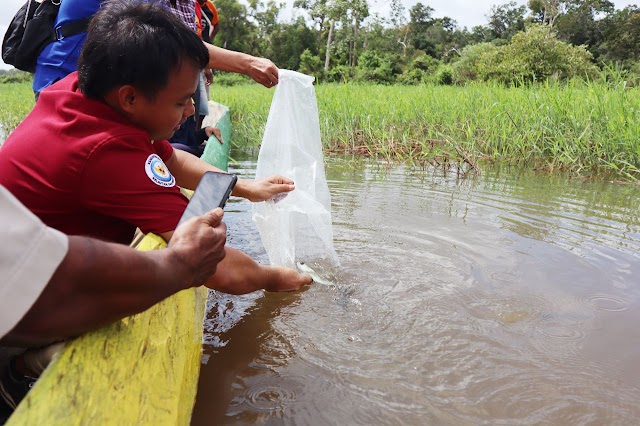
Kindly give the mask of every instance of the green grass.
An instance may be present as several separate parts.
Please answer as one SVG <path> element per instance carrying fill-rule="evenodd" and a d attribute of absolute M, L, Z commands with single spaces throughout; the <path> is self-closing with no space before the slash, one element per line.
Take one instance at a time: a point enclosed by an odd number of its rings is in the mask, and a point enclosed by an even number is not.
<path fill-rule="evenodd" d="M 0 130 L 5 136 L 12 132 L 15 128 L 31 110 L 35 102 L 31 86 L 31 82 L 24 82 L 22 83 L 12 83 L 0 84 Z"/>
<path fill-rule="evenodd" d="M 527 88 L 508 88 L 500 85 L 480 84 L 463 87 L 445 86 L 396 86 L 323 84 L 316 87 L 323 144 L 326 150 L 373 156 L 391 161 L 440 164 L 458 163 L 464 167 L 476 168 L 479 160 L 513 164 L 554 172 L 560 171 L 583 176 L 611 173 L 628 180 L 640 180 L 640 89 L 627 89 L 622 85 L 614 85 L 597 82 L 589 84 L 575 82 L 568 85 L 543 85 Z M 229 87 L 212 87 L 212 98 L 231 107 L 235 145 L 259 145 L 266 121 L 273 92 L 255 84 Z"/>
<path fill-rule="evenodd" d="M 316 86 L 322 139 L 326 151 L 362 155 L 417 164 L 449 165 L 453 163 L 474 171 L 484 160 L 555 172 L 566 172 L 581 176 L 612 174 L 626 180 L 640 180 L 640 88 L 627 89 L 621 84 L 597 82 L 587 84 L 578 82 L 564 85 L 539 85 L 534 87 L 508 88 L 500 85 L 478 84 L 464 87 L 444 86 L 390 86 L 347 84 L 325 84 Z M 254 84 L 226 87 L 213 85 L 212 98 L 231 107 L 234 146 L 259 146 L 267 118 L 273 91 Z M 9 133 L 32 108 L 33 98 L 29 83 L 0 84 L 0 127 Z"/>

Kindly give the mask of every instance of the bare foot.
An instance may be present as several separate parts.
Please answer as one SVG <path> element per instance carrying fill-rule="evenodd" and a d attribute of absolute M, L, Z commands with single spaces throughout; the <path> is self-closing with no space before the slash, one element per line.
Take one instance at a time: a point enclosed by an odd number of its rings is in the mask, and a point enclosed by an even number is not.
<path fill-rule="evenodd" d="M 301 274 L 297 271 L 293 269 L 284 267 L 269 267 L 269 283 L 265 286 L 265 290 L 270 292 L 287 291 L 294 291 L 298 290 L 304 286 L 312 283 L 312 276 L 305 274 Z"/>

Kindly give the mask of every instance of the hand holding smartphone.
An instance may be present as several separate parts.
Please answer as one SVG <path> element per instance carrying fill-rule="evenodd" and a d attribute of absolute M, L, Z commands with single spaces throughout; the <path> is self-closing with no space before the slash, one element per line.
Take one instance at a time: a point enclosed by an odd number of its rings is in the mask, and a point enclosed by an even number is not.
<path fill-rule="evenodd" d="M 202 215 L 218 207 L 223 209 L 237 181 L 237 176 L 232 174 L 209 171 L 204 174 L 194 192 L 177 226 L 193 217 Z"/>

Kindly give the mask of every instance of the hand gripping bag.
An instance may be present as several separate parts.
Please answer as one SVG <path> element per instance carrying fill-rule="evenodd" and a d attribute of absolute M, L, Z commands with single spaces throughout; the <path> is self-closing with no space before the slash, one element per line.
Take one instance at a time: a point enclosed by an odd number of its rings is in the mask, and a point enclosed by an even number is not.
<path fill-rule="evenodd" d="M 264 202 L 254 203 L 252 218 L 258 228 L 262 242 L 272 265 L 295 267 L 297 262 L 329 269 L 339 266 L 339 261 L 333 246 L 333 238 L 330 195 L 325 175 L 316 98 L 313 84 L 314 78 L 294 71 L 279 70 L 279 83 L 275 90 L 258 158 L 256 180 L 277 174 L 291 178 L 295 183 L 295 190 L 284 196 L 280 195 Z"/>

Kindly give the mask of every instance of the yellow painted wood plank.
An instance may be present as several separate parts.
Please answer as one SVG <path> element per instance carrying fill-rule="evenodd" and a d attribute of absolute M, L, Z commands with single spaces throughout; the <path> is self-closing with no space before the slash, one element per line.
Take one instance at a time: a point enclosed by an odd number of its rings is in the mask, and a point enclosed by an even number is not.
<path fill-rule="evenodd" d="M 86 334 L 69 343 L 63 352 L 47 369 L 7 423 L 11 425 L 189 425 L 197 388 L 200 365 L 203 322 L 207 291 L 202 287 L 180 292 L 140 314 L 130 317 L 97 331 Z M 148 235 L 138 249 L 145 251 L 165 247 L 165 242 L 158 236 Z"/>

